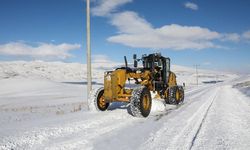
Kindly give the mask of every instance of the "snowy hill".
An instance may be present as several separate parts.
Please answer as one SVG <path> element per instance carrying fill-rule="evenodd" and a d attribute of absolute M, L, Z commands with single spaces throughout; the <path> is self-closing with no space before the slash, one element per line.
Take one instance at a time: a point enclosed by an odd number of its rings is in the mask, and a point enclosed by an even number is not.
<path fill-rule="evenodd" d="M 30 78 L 37 78 L 46 79 L 54 81 L 85 81 L 86 79 L 87 74 L 86 69 L 86 64 L 73 63 L 53 62 L 34 61 L 32 62 L 16 61 L 18 62 L 1 62 L 0 65 L 0 79 L 17 77 Z M 104 68 L 101 66 L 105 64 L 94 64 L 93 67 L 94 72 L 93 75 L 93 80 L 98 79 L 100 79 L 103 75 L 104 71 L 111 69 L 117 65 L 115 65 L 107 63 Z"/>
<path fill-rule="evenodd" d="M 86 82 L 86 78 L 87 74 L 86 69 L 86 64 L 73 63 L 53 62 L 48 62 L 36 61 L 30 62 L 18 61 L 16 62 L 0 62 L 0 79 L 3 79 L 16 77 L 29 78 L 29 79 L 36 78 L 46 79 L 54 81 L 67 82 L 75 81 L 82 82 Z M 171 66 L 171 70 L 176 73 L 179 84 L 186 83 L 186 85 L 191 85 L 196 84 L 196 71 L 194 68 L 190 68 L 181 66 L 175 65 Z M 93 74 L 92 72 L 93 77 L 93 81 L 96 82 L 103 83 L 103 76 L 105 71 L 112 70 L 118 67 L 125 66 L 121 63 L 102 63 L 92 63 Z M 220 80 L 226 80 L 233 77 L 237 76 L 234 74 L 219 72 L 208 70 L 199 70 L 198 76 L 199 78 L 199 83 Z"/>

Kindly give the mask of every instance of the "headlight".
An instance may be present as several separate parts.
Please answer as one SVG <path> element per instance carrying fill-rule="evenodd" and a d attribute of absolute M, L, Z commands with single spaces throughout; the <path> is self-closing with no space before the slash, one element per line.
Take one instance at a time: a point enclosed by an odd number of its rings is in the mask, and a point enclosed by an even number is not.
<path fill-rule="evenodd" d="M 106 80 L 111 81 L 111 75 L 109 74 L 106 75 Z"/>
<path fill-rule="evenodd" d="M 137 70 L 136 73 L 139 74 L 141 73 L 141 70 Z"/>

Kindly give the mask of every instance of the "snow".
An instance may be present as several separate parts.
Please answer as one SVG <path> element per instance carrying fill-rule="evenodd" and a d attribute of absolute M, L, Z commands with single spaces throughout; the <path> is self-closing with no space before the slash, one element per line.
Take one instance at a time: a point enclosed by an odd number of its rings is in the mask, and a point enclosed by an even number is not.
<path fill-rule="evenodd" d="M 72 63 L 54 62 L 32 61 L 34 62 L 16 61 L 11 62 L 0 62 L 0 79 L 20 77 L 32 79 L 44 79 L 61 82 L 86 82 L 87 73 L 86 68 L 86 64 Z M 171 70 L 177 74 L 177 79 L 179 84 L 186 83 L 186 85 L 196 85 L 196 71 L 194 68 L 190 68 L 176 65 L 171 66 Z M 237 76 L 236 74 L 207 70 L 199 70 L 199 84 L 203 84 L 203 82 L 215 81 L 218 80 L 223 81 L 227 79 L 232 78 Z M 92 64 L 93 74 L 93 82 L 103 83 L 103 76 L 105 71 L 112 70 L 118 67 L 125 66 L 121 63 L 107 63 L 103 62 L 101 63 L 96 63 Z"/>
<path fill-rule="evenodd" d="M 250 117 L 250 108 L 249 110 L 250 103 L 249 98 L 247 98 L 238 91 L 230 86 L 226 85 L 219 89 L 219 92 L 216 99 L 211 107 L 210 113 L 208 113 L 207 118 L 204 122 L 194 146 L 195 149 L 227 149 L 249 149 L 250 145 L 249 138 L 250 140 L 250 130 L 249 126 L 250 122 L 249 115 Z"/>
<path fill-rule="evenodd" d="M 248 149 L 250 145 L 250 97 L 248 97 L 250 76 L 243 76 L 225 72 L 219 72 L 208 70 L 199 70 L 199 86 L 196 85 L 196 73 L 195 69 L 181 66 L 173 65 L 172 69 L 177 75 L 178 84 L 185 82 L 185 99 L 184 103 L 178 106 L 166 105 L 162 99 L 153 99 L 152 104 L 152 110 L 148 118 L 136 118 L 130 115 L 128 111 L 129 104 L 123 103 L 112 103 L 107 112 L 101 112 L 87 111 L 86 76 L 85 64 L 74 63 L 50 62 L 34 61 L 30 62 L 18 61 L 20 62 L 0 62 L 0 149 L 6 150 L 13 149 L 85 149 L 148 149 L 241 149 Z M 117 63 L 97 64 L 93 64 L 94 88 L 98 88 L 102 86 L 104 72 L 112 69 L 123 64 Z M 215 83 L 214 81 L 224 81 Z"/>
<path fill-rule="evenodd" d="M 46 79 L 54 81 L 62 81 L 67 82 L 82 81 L 82 82 L 86 81 L 87 72 L 86 71 L 86 64 L 73 63 L 53 62 L 34 61 L 32 62 L 18 61 L 16 61 L 11 62 L 1 62 L 0 65 L 0 79 L 11 78 L 18 76 L 18 77 L 31 78 L 39 78 Z M 118 65 L 120 65 L 119 63 L 117 64 L 103 63 L 93 64 L 93 68 L 95 71 L 95 73 L 93 73 L 93 79 L 99 81 L 99 80 L 103 75 L 106 70 L 114 68 Z M 106 67 L 102 67 L 100 66 L 105 66 Z"/>
<path fill-rule="evenodd" d="M 250 97 L 250 75 L 246 76 L 245 76 L 237 80 L 238 82 L 232 87 L 234 87 L 240 90 L 241 92 Z"/>

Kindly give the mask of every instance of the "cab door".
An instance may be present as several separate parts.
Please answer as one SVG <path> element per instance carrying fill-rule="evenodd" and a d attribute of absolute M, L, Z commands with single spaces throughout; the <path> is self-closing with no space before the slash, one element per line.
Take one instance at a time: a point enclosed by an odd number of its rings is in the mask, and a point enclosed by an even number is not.
<path fill-rule="evenodd" d="M 163 68 L 163 79 L 165 86 L 168 82 L 170 73 L 170 59 L 168 58 L 162 58 Z"/>

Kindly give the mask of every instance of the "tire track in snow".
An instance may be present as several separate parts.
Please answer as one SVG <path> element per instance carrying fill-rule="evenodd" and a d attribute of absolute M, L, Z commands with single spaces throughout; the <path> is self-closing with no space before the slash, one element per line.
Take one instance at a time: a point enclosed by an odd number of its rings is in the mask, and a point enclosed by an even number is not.
<path fill-rule="evenodd" d="M 7 137 L 0 140 L 0 149 L 12 149 L 10 148 L 17 149 L 32 149 L 36 148 L 39 149 L 43 147 L 47 149 L 51 147 L 55 148 L 59 147 L 62 149 L 79 148 L 77 147 L 91 148 L 91 144 L 93 139 L 106 133 L 110 131 L 122 128 L 130 124 L 137 119 L 132 117 L 128 115 L 126 111 L 122 110 L 122 112 L 116 111 L 115 112 L 95 113 L 98 115 L 90 119 L 86 119 L 61 125 L 54 125 L 50 127 L 37 127 L 26 131 L 21 133 L 17 133 L 14 137 Z M 206 92 L 205 90 L 197 90 L 190 92 L 195 93 L 196 97 L 198 97 Z M 187 101 L 181 108 L 186 107 L 195 101 Z M 131 117 L 128 120 L 127 116 Z M 69 137 L 72 138 L 72 140 L 69 140 Z M 52 140 L 54 144 L 50 143 Z M 191 94 L 188 91 L 188 95 Z M 124 124 L 124 119 L 126 121 Z"/>
<path fill-rule="evenodd" d="M 30 129 L 22 133 L 18 133 L 13 137 L 6 137 L 0 140 L 0 149 L 41 149 L 41 147 L 47 148 L 51 145 L 50 141 L 55 141 L 59 139 L 58 143 L 60 143 L 60 140 L 64 141 L 70 140 L 66 137 L 79 136 L 79 133 L 82 133 L 81 139 L 77 142 L 84 146 L 90 142 L 90 140 L 100 135 L 120 127 L 124 126 L 133 121 L 138 120 L 135 118 L 131 119 L 130 122 L 125 123 L 121 121 L 127 118 L 127 113 L 125 116 L 122 111 L 118 116 L 116 111 L 115 113 L 111 112 L 106 113 L 102 113 L 100 117 L 100 113 L 93 113 L 99 116 L 89 119 L 85 120 L 87 119 L 82 120 L 61 125 L 54 125 L 51 127 L 46 127 L 36 128 Z M 82 144 L 81 141 L 85 141 Z M 64 147 L 67 149 L 67 146 Z M 105 126 L 105 128 L 101 127 Z"/>
<path fill-rule="evenodd" d="M 171 112 L 180 109 L 178 110 L 182 110 L 184 107 L 188 107 L 190 104 L 200 101 L 198 100 L 193 101 L 195 100 L 193 100 L 194 98 L 202 96 L 204 94 L 211 89 L 215 87 L 216 86 L 206 86 L 208 87 L 203 87 L 199 89 L 192 90 L 192 91 L 185 92 L 185 94 L 187 98 L 185 98 L 184 102 L 182 104 L 176 105 L 177 106 L 167 104 L 168 106 L 172 106 L 170 107 L 165 109 L 163 113 L 163 111 L 157 112 L 155 112 L 153 113 L 156 118 L 155 120 L 157 121 L 166 116 L 170 114 L 171 114 Z M 166 105 L 165 106 L 166 108 Z"/>
<path fill-rule="evenodd" d="M 165 121 L 164 118 L 169 117 L 173 117 L 174 113 L 172 112 L 183 110 L 181 109 L 190 105 L 191 100 L 190 98 L 190 102 L 182 104 L 181 106 L 167 105 L 167 106 L 165 111 L 154 111 L 148 118 L 144 119 L 138 119 L 141 121 L 131 123 L 130 125 L 128 124 L 122 128 L 117 129 L 114 131 L 108 133 L 104 133 L 105 137 L 100 137 L 93 139 L 94 141 L 93 145 L 94 145 L 93 149 L 102 149 L 106 150 L 113 149 L 138 149 L 141 143 L 144 143 L 148 138 L 149 137 L 155 133 L 161 128 Z M 195 95 L 199 96 L 204 94 L 207 90 L 200 92 L 194 91 Z M 164 103 L 158 100 L 153 101 L 156 102 L 160 102 L 157 104 L 163 105 L 165 108 Z M 108 142 L 113 147 L 106 147 Z M 128 119 L 125 120 L 128 121 Z"/>
<path fill-rule="evenodd" d="M 182 149 L 189 149 L 190 147 L 189 145 L 193 143 L 196 134 L 198 134 L 198 131 L 200 126 L 204 120 L 203 120 L 210 107 L 213 102 L 213 101 L 216 96 L 218 91 L 216 91 L 216 93 L 211 96 L 207 101 L 198 108 L 198 110 L 194 112 L 191 117 L 187 118 L 187 122 L 184 127 L 180 130 L 179 129 L 179 133 L 175 135 L 173 135 L 174 137 L 172 140 L 174 141 L 169 144 L 170 150 L 171 148 Z M 180 144 L 181 142 L 179 141 L 183 141 L 182 144 Z M 203 94 L 205 93 L 203 92 L 202 92 Z M 191 103 L 189 104 L 194 104 L 192 103 Z"/>
<path fill-rule="evenodd" d="M 203 118 L 197 131 L 193 138 L 192 143 L 189 149 L 190 150 L 191 150 L 195 142 L 196 138 L 197 138 L 200 131 L 202 127 L 203 123 L 204 123 L 210 109 L 213 104 L 214 100 L 216 99 L 218 95 L 218 91 L 217 90 L 216 94 L 208 108 Z"/>
<path fill-rule="evenodd" d="M 196 99 L 192 99 L 185 107 L 185 105 L 179 109 L 172 111 L 171 116 L 169 116 L 165 118 L 163 118 L 166 123 L 164 123 L 163 127 L 155 133 L 144 143 L 142 145 L 141 149 L 146 149 L 143 147 L 147 147 L 147 149 L 189 149 L 192 142 L 198 130 L 207 111 L 211 105 L 217 94 L 218 90 L 218 88 L 214 89 L 216 88 L 211 87 L 211 88 L 203 90 L 204 91 L 199 92 L 192 96 L 192 97 Z"/>
<path fill-rule="evenodd" d="M 112 131 L 113 132 L 118 129 L 122 129 L 124 127 L 129 125 L 138 120 L 141 120 L 138 118 L 129 118 L 128 120 L 127 116 L 130 114 L 125 114 L 125 115 L 122 113 L 128 113 L 123 111 L 119 113 L 115 112 L 105 112 L 111 114 L 109 118 L 106 118 L 106 122 L 103 122 L 98 125 L 100 126 L 95 126 L 95 127 L 80 131 L 73 135 L 69 135 L 60 137 L 55 140 L 53 140 L 53 143 L 47 143 L 43 145 L 46 145 L 42 148 L 46 149 L 57 150 L 57 149 L 61 150 L 66 149 L 64 150 L 73 149 L 92 149 L 94 140 L 95 139 L 99 137 L 104 135 L 104 134 Z M 128 121 L 124 122 L 125 118 Z M 102 115 L 106 115 L 105 113 Z M 104 112 L 99 112 L 102 113 Z"/>
<path fill-rule="evenodd" d="M 250 121 L 250 106 L 245 102 L 249 102 L 250 99 L 229 85 L 222 87 L 220 93 L 219 92 L 217 98 L 214 102 L 201 129 L 195 141 L 194 145 L 191 149 L 249 149 L 250 145 L 250 127 L 249 129 Z"/>

